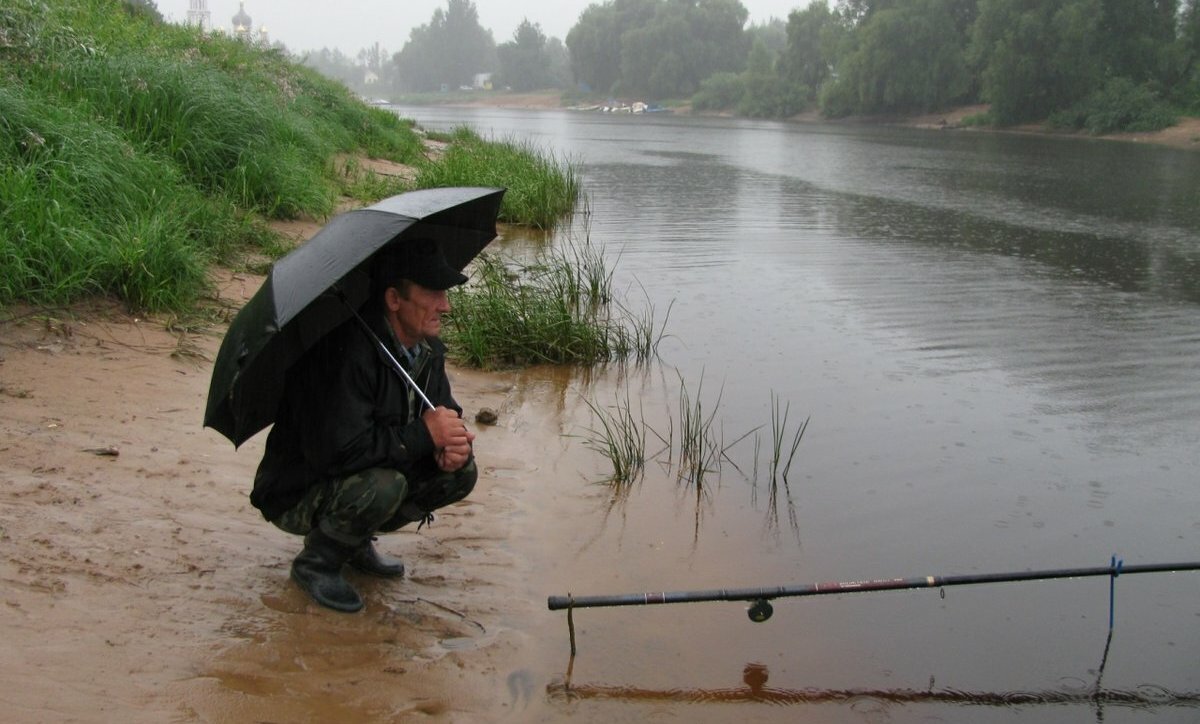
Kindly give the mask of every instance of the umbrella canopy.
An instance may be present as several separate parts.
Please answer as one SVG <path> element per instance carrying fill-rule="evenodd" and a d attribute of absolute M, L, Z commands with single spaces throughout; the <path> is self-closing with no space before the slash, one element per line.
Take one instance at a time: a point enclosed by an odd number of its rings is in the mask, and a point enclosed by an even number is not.
<path fill-rule="evenodd" d="M 370 262 L 380 250 L 416 237 L 437 239 L 448 264 L 461 271 L 496 235 L 495 223 L 505 188 L 453 187 L 415 191 L 391 197 L 372 206 L 338 215 L 308 241 L 275 263 L 263 285 L 236 316 L 224 337 L 214 365 L 203 424 L 220 432 L 237 446 L 273 422 L 284 389 L 285 371 L 304 355 L 315 343 L 348 319 L 370 296 Z"/>

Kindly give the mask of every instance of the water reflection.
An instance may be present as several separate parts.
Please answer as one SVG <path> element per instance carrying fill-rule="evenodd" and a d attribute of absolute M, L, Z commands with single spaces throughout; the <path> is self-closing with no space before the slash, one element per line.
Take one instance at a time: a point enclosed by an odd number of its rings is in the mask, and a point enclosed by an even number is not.
<path fill-rule="evenodd" d="M 982 252 L 1032 260 L 1055 273 L 1060 279 L 1087 279 L 1121 291 L 1148 293 L 1165 298 L 1195 302 L 1200 301 L 1200 258 L 1195 230 L 1171 229 L 1122 229 L 1117 225 L 1080 224 L 1075 229 L 1056 215 L 1044 226 L 1026 214 L 1018 222 L 988 217 L 971 208 L 949 208 L 876 197 L 847 194 L 829 197 L 831 221 L 846 238 L 919 246 L 961 252 Z M 792 193 L 805 194 L 803 186 Z"/>
<path fill-rule="evenodd" d="M 743 686 L 711 689 L 701 688 L 650 689 L 633 686 L 572 683 L 568 678 L 547 685 L 547 695 L 553 701 L 597 700 L 601 699 L 634 702 L 708 703 L 719 704 L 760 703 L 785 706 L 859 702 L 865 700 L 894 704 L 946 704 L 962 706 L 1006 708 L 1073 705 L 1096 709 L 1096 721 L 1104 721 L 1103 708 L 1109 706 L 1129 707 L 1149 711 L 1161 708 L 1200 708 L 1200 692 L 1178 691 L 1150 684 L 1141 685 L 1135 689 L 1107 689 L 1085 685 L 1034 691 L 971 691 L 935 688 L 932 678 L 928 690 L 867 688 L 833 689 L 786 689 L 766 686 L 770 676 L 767 666 L 760 663 L 748 663 L 743 670 Z"/>

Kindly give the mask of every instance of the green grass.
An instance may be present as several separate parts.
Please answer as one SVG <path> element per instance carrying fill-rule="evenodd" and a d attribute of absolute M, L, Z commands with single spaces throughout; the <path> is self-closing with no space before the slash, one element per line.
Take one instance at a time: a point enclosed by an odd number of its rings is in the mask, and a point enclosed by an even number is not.
<path fill-rule="evenodd" d="M 260 239 L 262 233 L 227 204 L 223 204 L 188 185 L 177 167 L 162 158 L 138 153 L 125 136 L 107 124 L 98 123 L 79 109 L 49 104 L 28 89 L 0 81 L 0 261 L 0 305 L 22 300 L 43 304 L 64 303 L 90 294 L 111 293 L 142 309 L 183 308 L 203 290 L 207 265 L 239 244 L 250 244 Z"/>
<path fill-rule="evenodd" d="M 278 252 L 261 219 L 329 215 L 339 192 L 360 198 L 399 192 L 400 186 L 347 177 L 333 159 L 353 152 L 410 163 L 421 157 L 421 142 L 410 123 L 360 102 L 349 91 L 273 50 L 262 50 L 234 40 L 158 22 L 116 0 L 12 0 L 0 9 L 0 302 L 68 303 L 93 294 L 115 294 L 133 308 L 180 311 L 190 308 L 205 291 L 207 266 L 253 248 Z"/>
<path fill-rule="evenodd" d="M 462 126 L 449 135 L 449 146 L 440 159 L 421 165 L 415 184 L 418 189 L 447 186 L 498 186 L 508 188 L 499 213 L 499 220 L 547 229 L 553 228 L 576 207 L 581 195 L 580 179 L 571 162 L 528 142 L 519 140 L 486 140 L 469 128 Z"/>
<path fill-rule="evenodd" d="M 640 405 L 635 416 L 628 389 L 624 401 L 618 399 L 611 408 L 601 407 L 586 399 L 585 400 L 599 427 L 589 428 L 585 442 L 586 446 L 602 455 L 609 461 L 611 472 L 607 477 L 607 482 L 623 489 L 637 482 L 643 476 L 646 459 L 647 426 Z"/>
<path fill-rule="evenodd" d="M 790 411 L 790 401 L 781 410 L 779 397 L 772 391 L 771 396 L 771 436 L 772 448 L 770 464 L 771 477 L 772 481 L 779 479 L 786 481 L 796 454 L 797 450 L 809 423 L 808 417 L 791 434 L 790 444 L 787 448 L 786 458 L 784 452 L 788 434 L 788 419 Z"/>
<path fill-rule="evenodd" d="M 421 166 L 418 186 L 507 186 L 501 220 L 549 228 L 572 212 L 581 194 L 573 166 L 527 144 L 486 141 L 466 129 L 454 133 L 445 156 L 430 162 L 413 124 L 389 111 L 367 106 L 342 86 L 295 62 L 280 50 L 259 48 L 227 37 L 160 22 L 118 0 L 12 0 L 0 7 L 0 298 L 0 306 L 20 301 L 63 305 L 94 294 L 112 294 L 136 309 L 186 311 L 205 293 L 208 265 L 235 260 L 251 252 L 276 256 L 285 251 L 263 222 L 269 218 L 328 217 L 342 195 L 367 203 L 408 190 L 411 184 L 365 171 L 353 158 L 365 156 Z M 539 306 L 518 313 L 552 331 L 554 352 L 533 346 L 524 352 L 526 360 L 595 360 L 627 355 L 652 336 L 633 339 L 610 311 L 583 310 L 577 295 L 547 309 L 541 286 L 557 283 L 563 271 L 536 268 L 514 302 Z"/>
<path fill-rule="evenodd" d="M 334 163 L 340 180 L 339 187 L 340 193 L 368 205 L 377 201 L 409 190 L 410 184 L 403 179 L 375 173 L 363 166 L 357 157 L 349 156 Z"/>

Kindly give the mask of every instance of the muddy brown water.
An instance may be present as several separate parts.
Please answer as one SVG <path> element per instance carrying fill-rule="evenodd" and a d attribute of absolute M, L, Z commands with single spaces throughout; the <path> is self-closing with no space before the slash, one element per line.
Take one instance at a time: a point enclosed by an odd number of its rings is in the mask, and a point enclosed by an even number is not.
<path fill-rule="evenodd" d="M 564 505 L 528 532 L 545 540 L 536 570 L 545 593 L 624 593 L 1106 565 L 1114 554 L 1128 562 L 1200 560 L 1200 153 L 1102 141 L 921 130 L 542 111 L 406 108 L 399 112 L 432 129 L 467 123 L 488 136 L 529 141 L 575 162 L 587 188 L 590 216 L 549 240 L 511 238 L 501 242 L 513 253 L 587 237 L 616 260 L 615 284 L 633 305 L 671 314 L 657 364 L 592 374 L 527 372 L 531 404 L 560 406 L 558 432 L 585 437 L 594 420 L 581 400 L 612 406 L 632 398 L 658 433 L 671 429 L 682 387 L 710 411 L 726 443 L 760 424 L 769 433 L 771 396 L 790 406 L 791 424 L 811 419 L 785 485 L 770 485 L 765 436 L 756 462 L 751 438 L 731 448 L 729 460 L 699 486 L 678 479 L 678 460 L 655 458 L 642 480 L 621 496 L 588 482 L 604 473 L 603 458 L 580 456 L 578 437 L 546 442 L 546 461 L 560 476 L 548 505 Z M 570 677 L 581 693 L 536 687 L 547 716 L 634 720 L 648 712 L 714 720 L 1019 720 L 1194 721 L 1200 680 L 1200 575 L 1180 573 L 1117 580 L 1115 636 L 1105 658 L 1109 602 L 1106 578 L 777 601 L 773 619 L 752 625 L 739 603 L 577 610 L 579 649 Z M 748 669 L 778 692 L 806 693 L 802 703 L 726 703 L 746 690 Z M 1135 703 L 1063 701 L 1095 688 L 1147 694 Z M 975 692 L 941 699 L 907 692 Z M 546 617 L 551 632 L 564 626 L 561 614 Z"/>

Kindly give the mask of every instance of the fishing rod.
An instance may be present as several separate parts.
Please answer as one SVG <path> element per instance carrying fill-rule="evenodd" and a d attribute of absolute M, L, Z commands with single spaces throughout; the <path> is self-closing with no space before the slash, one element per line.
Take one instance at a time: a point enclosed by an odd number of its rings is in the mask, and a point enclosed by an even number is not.
<path fill-rule="evenodd" d="M 548 609 L 553 610 L 583 608 L 721 601 L 752 601 L 748 614 L 753 622 L 763 622 L 771 617 L 773 610 L 769 601 L 778 598 L 941 587 L 1068 578 L 1107 576 L 1113 579 L 1120 575 L 1200 570 L 1200 562 L 1125 565 L 1114 556 L 1110 565 L 1103 567 L 1079 568 L 966 575 L 932 576 L 856 581 L 830 582 L 773 587 L 666 592 L 652 592 L 612 595 L 572 596 L 548 596 Z M 1112 589 L 1110 584 L 1110 625 L 1111 629 Z"/>

